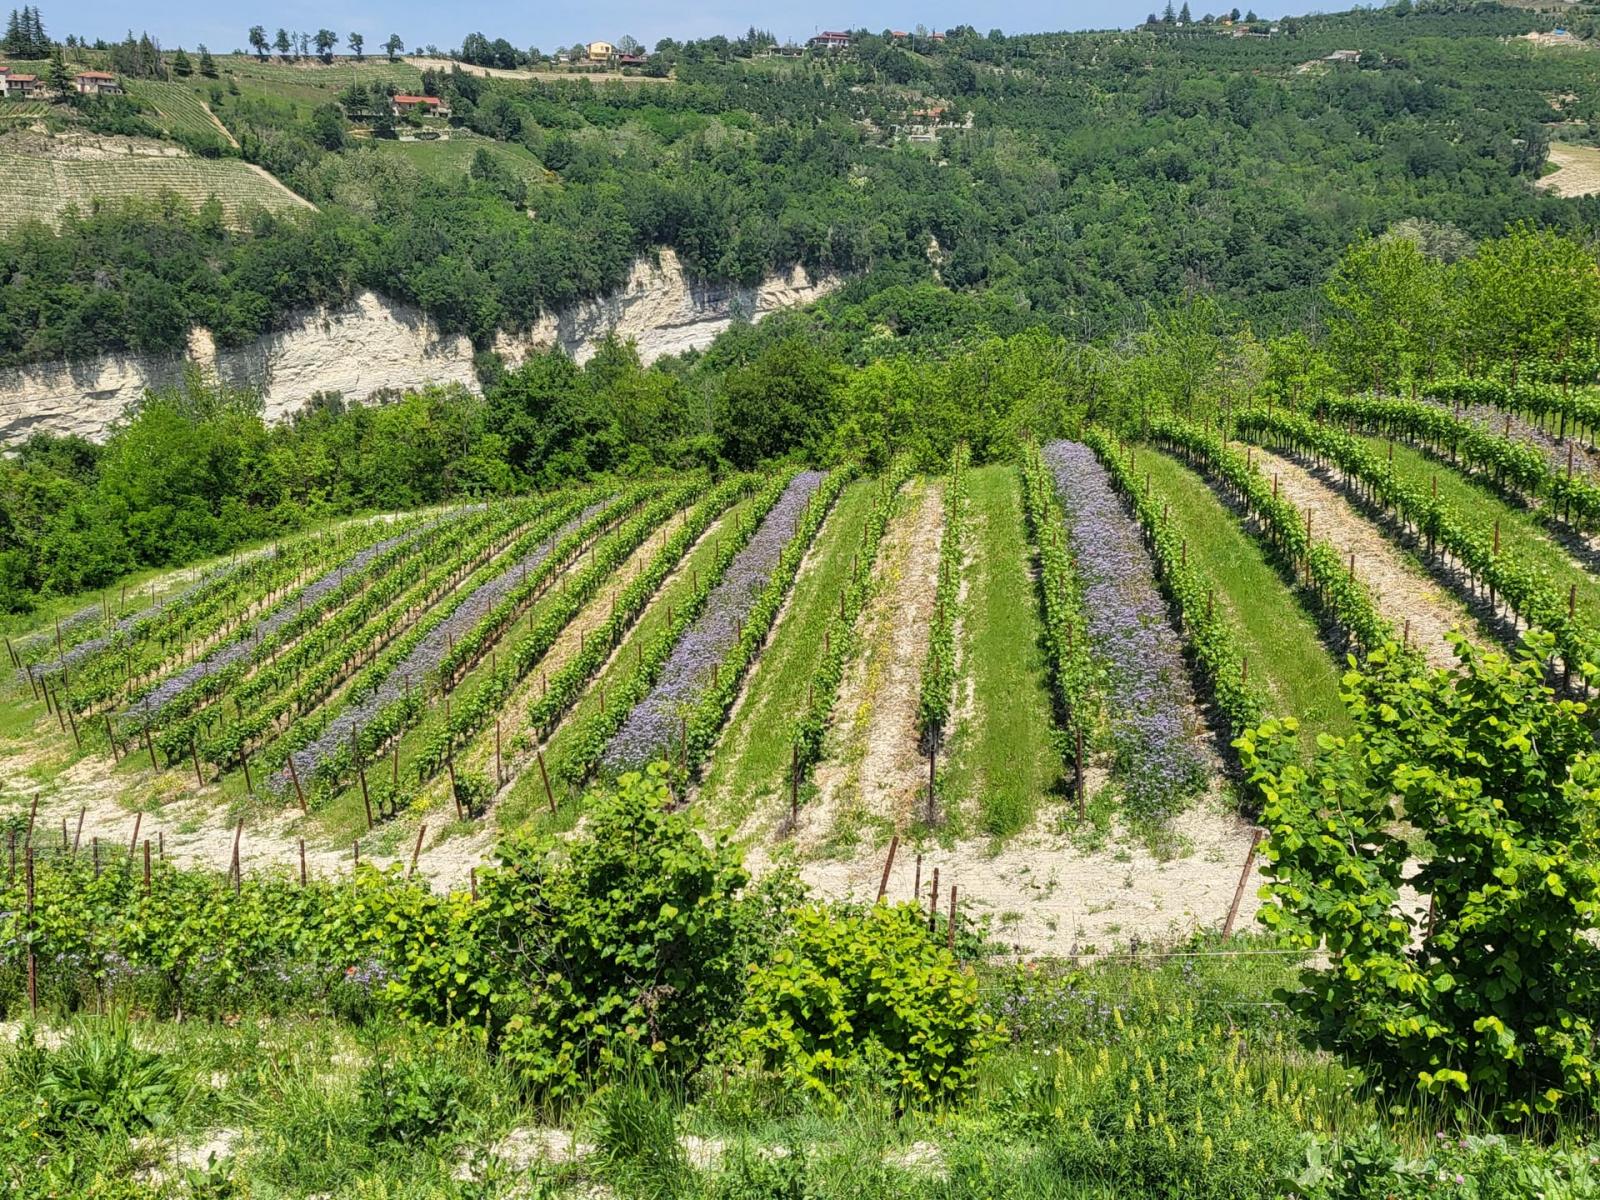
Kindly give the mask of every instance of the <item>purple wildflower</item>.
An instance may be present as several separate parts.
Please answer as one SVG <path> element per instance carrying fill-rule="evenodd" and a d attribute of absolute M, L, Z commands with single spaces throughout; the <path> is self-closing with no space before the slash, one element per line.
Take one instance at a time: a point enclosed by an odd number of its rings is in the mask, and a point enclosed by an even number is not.
<path fill-rule="evenodd" d="M 636 705 L 605 751 L 601 764 L 609 771 L 618 771 L 646 763 L 669 747 L 677 731 L 680 712 L 700 694 L 713 667 L 722 662 L 759 595 L 768 582 L 808 502 L 827 477 L 826 472 L 808 471 L 796 474 L 747 544 L 733 559 L 721 581 L 710 591 L 702 613 L 680 638 L 651 692 Z"/>
<path fill-rule="evenodd" d="M 1129 808 L 1140 817 L 1157 820 L 1173 815 L 1204 780 L 1203 762 L 1183 714 L 1195 704 L 1179 643 L 1154 580 L 1153 565 L 1144 548 L 1137 523 L 1125 510 L 1093 452 L 1081 443 L 1048 443 L 1043 452 L 1063 504 L 1069 540 L 1084 587 L 1084 610 L 1095 656 L 1108 674 L 1112 735 Z"/>
<path fill-rule="evenodd" d="M 560 527 L 528 553 L 473 590 L 446 619 L 433 628 L 367 697 L 336 715 L 312 742 L 290 753 L 302 781 L 311 779 L 318 765 L 352 742 L 383 709 L 405 695 L 413 684 L 419 684 L 442 663 L 453 642 L 469 631 L 506 594 L 519 584 L 524 575 L 535 570 L 564 538 L 595 515 L 608 501 L 597 501 Z M 293 787 L 287 767 L 272 777 L 275 788 L 281 793 Z"/>

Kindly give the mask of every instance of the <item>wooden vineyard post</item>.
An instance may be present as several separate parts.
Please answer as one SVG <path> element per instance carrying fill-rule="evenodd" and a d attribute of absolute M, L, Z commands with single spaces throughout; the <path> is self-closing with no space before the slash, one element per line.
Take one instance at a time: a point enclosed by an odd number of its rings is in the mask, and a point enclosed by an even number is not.
<path fill-rule="evenodd" d="M 71 853 L 75 858 L 81 841 L 81 835 L 87 811 L 86 807 L 80 808 L 80 812 L 71 846 Z"/>
<path fill-rule="evenodd" d="M 497 791 L 503 785 L 503 763 L 501 722 L 497 719 L 495 723 L 495 778 Z"/>
<path fill-rule="evenodd" d="M 77 749 L 81 751 L 82 744 L 79 732 L 76 726 L 75 715 L 71 707 L 70 699 L 63 706 L 66 711 L 75 745 Z M 62 688 L 65 692 L 65 683 Z"/>
<path fill-rule="evenodd" d="M 1239 910 L 1257 855 L 1260 843 L 1264 836 L 1264 831 L 1257 826 L 1253 831 L 1252 839 L 1230 907 L 1223 931 L 1223 940 L 1231 939 Z"/>
<path fill-rule="evenodd" d="M 477 902 L 478 898 L 478 892 L 475 867 L 469 867 L 469 887 L 470 897 L 473 902 Z"/>
<path fill-rule="evenodd" d="M 105 715 L 105 719 L 109 745 L 111 749 L 114 764 L 120 761 L 119 747 L 115 735 L 114 728 L 109 711 Z"/>
<path fill-rule="evenodd" d="M 128 853 L 128 859 L 131 861 L 137 847 L 142 819 L 142 813 L 136 813 L 132 836 L 130 842 Z"/>
<path fill-rule="evenodd" d="M 1084 821 L 1086 814 L 1086 803 L 1083 766 L 1083 733 L 1080 725 L 1074 729 L 1075 752 L 1074 757 L 1074 790 L 1077 802 L 1079 822 Z"/>
<path fill-rule="evenodd" d="M 798 793 L 800 774 L 798 759 L 798 746 L 791 746 L 791 828 L 798 828 Z"/>
<path fill-rule="evenodd" d="M 877 902 L 882 902 L 885 897 L 893 864 L 898 847 L 898 835 L 894 834 L 891 839 L 880 880 L 880 884 L 876 898 Z"/>
<path fill-rule="evenodd" d="M 101 873 L 100 853 L 98 836 L 92 836 L 91 843 L 91 853 L 94 877 L 98 879 Z"/>
<path fill-rule="evenodd" d="M 30 1015 L 37 1015 L 37 961 L 33 938 L 34 932 L 33 923 L 35 903 L 35 886 L 33 852 L 30 845 L 25 851 L 25 881 L 27 929 L 28 933 L 27 966 L 27 985 Z"/>
<path fill-rule="evenodd" d="M 150 842 L 147 837 L 143 843 L 143 892 L 148 896 L 151 891 L 151 851 Z"/>
<path fill-rule="evenodd" d="M 454 804 L 456 815 L 458 821 L 463 819 L 463 811 L 457 784 L 457 778 L 453 761 L 453 750 L 447 746 L 447 770 L 452 797 Z"/>
<path fill-rule="evenodd" d="M 307 883 L 307 867 L 305 847 L 305 842 L 302 836 L 298 841 L 299 867 L 300 883 L 303 888 Z"/>
<path fill-rule="evenodd" d="M 287 762 L 292 782 L 298 799 L 299 805 L 303 814 L 308 811 L 305 796 L 298 775 L 292 751 L 287 756 Z"/>
<path fill-rule="evenodd" d="M 191 736 L 191 755 L 198 786 L 204 788 L 204 780 L 203 775 L 198 757 L 197 742 L 194 736 Z"/>
<path fill-rule="evenodd" d="M 957 915 L 957 885 L 951 884 L 949 894 L 949 908 L 947 924 L 947 947 L 950 951 L 954 952 Z"/>
<path fill-rule="evenodd" d="M 922 873 L 922 867 L 923 857 L 920 852 L 915 858 L 914 879 L 912 893 L 914 901 L 920 901 L 920 888 Z"/>
<path fill-rule="evenodd" d="M 373 828 L 374 822 L 369 790 L 364 770 L 364 766 L 358 762 L 357 766 L 359 783 L 364 805 L 368 830 Z"/>
<path fill-rule="evenodd" d="M 419 826 L 418 834 L 414 845 L 413 854 L 405 877 L 409 880 L 414 873 L 417 866 L 420 852 L 427 827 L 425 822 Z"/>
<path fill-rule="evenodd" d="M 391 786 L 397 788 L 398 784 L 399 767 L 400 759 L 400 748 L 399 741 L 397 738 L 393 746 L 391 781 Z"/>
<path fill-rule="evenodd" d="M 249 768 L 249 759 L 248 752 L 241 748 L 241 762 L 247 789 L 247 795 L 253 797 L 254 793 L 253 784 Z"/>
<path fill-rule="evenodd" d="M 360 843 L 359 838 L 353 840 L 353 871 L 360 866 Z"/>
<path fill-rule="evenodd" d="M 928 926 L 931 931 L 935 927 L 939 895 L 939 887 L 940 871 L 936 865 L 933 870 L 930 892 L 928 919 Z"/>
<path fill-rule="evenodd" d="M 61 833 L 62 837 L 61 848 L 64 856 L 68 851 L 69 847 L 67 819 L 64 814 L 61 819 Z"/>
<path fill-rule="evenodd" d="M 553 814 L 557 809 L 556 802 L 548 774 L 543 749 L 537 752 L 537 761 L 544 788 L 546 792 L 549 811 Z"/>
<path fill-rule="evenodd" d="M 930 826 L 934 824 L 936 817 L 936 751 L 934 743 L 931 739 L 928 756 L 928 784 L 926 821 Z"/>
<path fill-rule="evenodd" d="M 230 864 L 230 871 L 236 896 L 238 895 L 241 886 L 242 866 L 240 852 L 240 846 L 244 821 L 241 819 L 237 822 L 234 836 Z"/>

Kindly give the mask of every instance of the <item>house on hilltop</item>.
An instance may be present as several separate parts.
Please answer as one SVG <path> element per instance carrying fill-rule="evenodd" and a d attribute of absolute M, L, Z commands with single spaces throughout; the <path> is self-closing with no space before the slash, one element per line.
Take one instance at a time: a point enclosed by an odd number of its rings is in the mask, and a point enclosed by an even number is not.
<path fill-rule="evenodd" d="M 591 61 L 602 62 L 609 61 L 616 53 L 615 47 L 611 43 L 601 40 L 588 43 L 586 54 Z"/>
<path fill-rule="evenodd" d="M 3 83 L 4 95 L 9 98 L 30 99 L 45 96 L 45 87 L 43 81 L 36 75 L 7 72 L 0 74 L 0 79 Z"/>
<path fill-rule="evenodd" d="M 100 71 L 83 71 L 76 75 L 74 81 L 75 90 L 80 94 L 93 95 L 121 95 L 123 89 L 114 74 Z"/>
<path fill-rule="evenodd" d="M 414 114 L 421 116 L 449 117 L 450 113 L 449 107 L 440 97 L 432 96 L 397 94 L 391 99 L 391 114 L 397 117 Z"/>
<path fill-rule="evenodd" d="M 850 38 L 848 33 L 839 31 L 824 31 L 809 39 L 807 44 L 810 48 L 834 51 L 846 49 L 850 46 Z"/>
<path fill-rule="evenodd" d="M 1325 56 L 1324 61 L 1337 65 L 1352 65 L 1360 63 L 1361 50 L 1336 50 Z"/>

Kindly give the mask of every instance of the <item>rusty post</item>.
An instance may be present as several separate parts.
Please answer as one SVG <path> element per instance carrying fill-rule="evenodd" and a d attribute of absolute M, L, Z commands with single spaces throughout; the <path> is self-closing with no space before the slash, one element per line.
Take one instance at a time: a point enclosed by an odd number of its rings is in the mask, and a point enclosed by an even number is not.
<path fill-rule="evenodd" d="M 893 864 L 898 847 L 898 834 L 891 836 L 891 840 L 880 879 L 880 884 L 876 898 L 879 903 L 884 899 Z"/>
<path fill-rule="evenodd" d="M 248 751 L 241 747 L 241 762 L 247 789 L 247 795 L 254 797 L 253 782 L 249 770 Z"/>
<path fill-rule="evenodd" d="M 287 763 L 302 813 L 308 812 L 305 796 L 298 775 L 292 751 L 287 756 Z"/>
<path fill-rule="evenodd" d="M 947 926 L 947 947 L 950 951 L 954 952 L 957 914 L 957 885 L 951 884 L 949 894 L 949 910 Z"/>
<path fill-rule="evenodd" d="M 1253 831 L 1252 839 L 1223 930 L 1223 939 L 1227 940 L 1232 936 L 1239 909 L 1255 862 L 1260 844 L 1264 836 L 1264 831 L 1257 826 Z"/>
<path fill-rule="evenodd" d="M 130 842 L 128 853 L 128 857 L 131 861 L 137 847 L 142 819 L 142 813 L 136 813 L 132 836 Z"/>
<path fill-rule="evenodd" d="M 408 879 L 413 875 L 417 866 L 420 852 L 427 827 L 425 822 L 419 826 L 418 834 L 414 846 L 413 853 L 406 877 Z"/>
<path fill-rule="evenodd" d="M 298 841 L 299 864 L 300 874 L 300 883 L 303 888 L 307 883 L 307 867 L 305 847 L 305 842 L 302 836 Z"/>
<path fill-rule="evenodd" d="M 80 813 L 72 841 L 71 850 L 71 854 L 75 857 L 81 842 L 81 835 L 87 811 L 86 807 L 81 807 Z"/>
<path fill-rule="evenodd" d="M 934 928 L 936 919 L 939 895 L 939 887 L 940 871 L 936 865 L 933 871 L 930 893 L 928 917 L 928 926 L 930 930 Z"/>

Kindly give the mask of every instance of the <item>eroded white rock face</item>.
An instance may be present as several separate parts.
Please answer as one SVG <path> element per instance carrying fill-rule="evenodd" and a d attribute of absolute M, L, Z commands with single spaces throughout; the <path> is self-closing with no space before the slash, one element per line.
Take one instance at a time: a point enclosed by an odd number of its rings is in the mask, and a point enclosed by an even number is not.
<path fill-rule="evenodd" d="M 0 441 L 17 441 L 38 430 L 102 439 L 115 419 L 147 390 L 176 383 L 191 361 L 231 384 L 259 388 L 270 421 L 295 412 L 318 391 L 337 392 L 358 401 L 381 389 L 408 389 L 431 383 L 457 383 L 476 389 L 472 346 L 465 336 L 443 334 L 420 312 L 365 291 L 343 308 L 312 310 L 284 328 L 245 347 L 218 349 L 205 329 L 193 331 L 187 355 L 104 357 L 80 363 L 53 362 L 0 373 Z M 580 362 L 592 355 L 595 344 L 613 328 L 623 339 L 634 339 L 644 362 L 707 345 L 736 319 L 758 320 L 778 309 L 813 302 L 840 285 L 837 277 L 812 278 L 800 267 L 751 287 L 691 284 L 674 252 L 662 250 L 658 264 L 637 262 L 624 289 L 541 319 L 526 335 L 499 335 L 494 346 L 514 365 L 532 351 L 560 344 Z"/>

